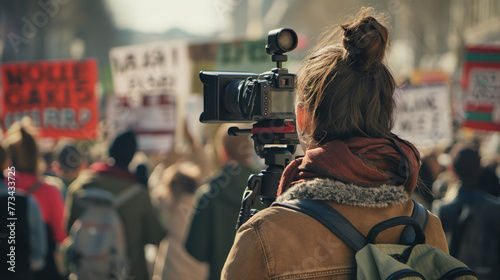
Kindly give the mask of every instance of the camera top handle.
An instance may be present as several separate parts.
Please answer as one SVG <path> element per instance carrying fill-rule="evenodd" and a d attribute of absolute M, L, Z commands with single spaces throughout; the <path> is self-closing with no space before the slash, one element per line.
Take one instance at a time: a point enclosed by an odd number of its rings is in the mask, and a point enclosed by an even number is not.
<path fill-rule="evenodd" d="M 289 28 L 282 28 L 271 30 L 268 34 L 268 43 L 265 48 L 267 53 L 272 56 L 272 61 L 277 63 L 277 68 L 280 69 L 282 68 L 282 62 L 287 61 L 287 57 L 284 53 L 294 50 L 298 44 L 298 37 L 295 31 Z"/>

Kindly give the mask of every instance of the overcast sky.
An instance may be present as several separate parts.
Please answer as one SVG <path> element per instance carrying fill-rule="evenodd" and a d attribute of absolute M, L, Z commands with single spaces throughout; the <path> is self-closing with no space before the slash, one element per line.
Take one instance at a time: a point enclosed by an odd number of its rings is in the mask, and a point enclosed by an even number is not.
<path fill-rule="evenodd" d="M 179 28 L 194 34 L 203 34 L 212 33 L 220 29 L 227 22 L 229 11 L 234 2 L 233 0 L 107 0 L 117 27 L 127 29 L 131 29 L 144 32 L 163 32 L 175 27 Z"/>

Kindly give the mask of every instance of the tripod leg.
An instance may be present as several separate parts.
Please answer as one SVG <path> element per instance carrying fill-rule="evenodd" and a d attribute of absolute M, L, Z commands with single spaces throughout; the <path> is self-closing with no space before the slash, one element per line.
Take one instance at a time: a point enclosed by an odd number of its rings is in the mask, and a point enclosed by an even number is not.
<path fill-rule="evenodd" d="M 247 186 L 243 195 L 242 204 L 236 226 L 236 229 L 239 229 L 251 216 L 251 212 L 250 210 L 256 200 L 260 194 L 261 187 L 262 183 L 262 176 L 254 174 L 250 176 L 248 181 Z"/>

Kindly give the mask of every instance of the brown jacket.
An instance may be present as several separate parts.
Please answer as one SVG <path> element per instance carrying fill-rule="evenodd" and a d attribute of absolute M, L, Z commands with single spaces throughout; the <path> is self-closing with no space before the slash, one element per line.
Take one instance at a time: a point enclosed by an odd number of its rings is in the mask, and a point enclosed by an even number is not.
<path fill-rule="evenodd" d="M 244 224 L 239 230 L 222 272 L 222 279 L 327 279 L 355 279 L 356 268 L 353 251 L 336 236 L 321 224 L 305 214 L 287 208 L 274 206 L 261 211 Z M 298 198 L 325 200 L 349 220 L 365 236 L 376 223 L 398 216 L 410 216 L 414 205 L 402 187 L 384 185 L 377 189 L 360 187 L 326 179 L 314 179 L 316 180 L 295 185 L 276 200 L 281 201 Z M 425 232 L 426 242 L 448 253 L 448 248 L 440 220 L 435 215 L 430 214 Z M 401 226 L 384 231 L 379 236 L 377 243 L 397 243 L 403 227 Z"/>

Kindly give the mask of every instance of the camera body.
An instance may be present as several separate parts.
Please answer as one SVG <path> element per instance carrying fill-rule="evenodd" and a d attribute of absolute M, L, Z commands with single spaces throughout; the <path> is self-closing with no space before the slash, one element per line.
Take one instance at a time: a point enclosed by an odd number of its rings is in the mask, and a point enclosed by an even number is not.
<path fill-rule="evenodd" d="M 253 73 L 231 72 L 200 71 L 200 79 L 203 83 L 204 101 L 204 110 L 200 117 L 200 122 L 207 123 L 241 122 L 248 123 L 270 119 L 295 119 L 294 108 L 294 100 L 295 74 L 289 73 L 287 69 L 281 67 L 283 61 L 287 60 L 285 52 L 295 49 L 298 41 L 296 33 L 292 29 L 284 28 L 270 31 L 268 37 L 268 43 L 265 51 L 272 56 L 272 60 L 277 63 L 277 67 L 268 72 L 257 74 Z"/>
<path fill-rule="evenodd" d="M 253 122 L 268 119 L 291 119 L 295 118 L 294 111 L 294 94 L 295 74 L 285 73 L 266 72 L 259 75 L 251 73 L 238 73 L 201 71 L 200 78 L 204 85 L 204 111 L 200 117 L 201 123 L 222 122 Z"/>

